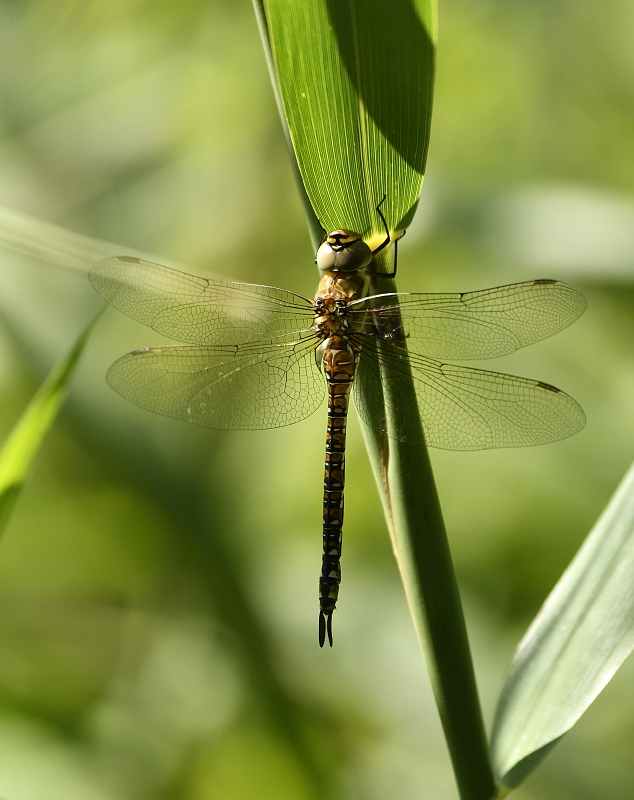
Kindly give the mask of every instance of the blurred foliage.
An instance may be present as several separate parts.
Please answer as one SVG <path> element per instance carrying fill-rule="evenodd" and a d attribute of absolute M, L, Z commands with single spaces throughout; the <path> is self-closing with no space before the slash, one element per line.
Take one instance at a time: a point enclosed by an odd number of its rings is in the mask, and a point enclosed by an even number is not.
<path fill-rule="evenodd" d="M 130 408 L 102 380 L 109 363 L 130 348 L 161 343 L 159 336 L 110 310 L 89 346 L 67 409 L 47 443 L 2 542 L 0 568 L 0 796 L 17 800 L 223 800 L 314 797 L 455 799 L 455 789 L 431 696 L 402 594 L 360 432 L 351 424 L 344 573 L 335 649 L 319 651 L 315 633 L 324 414 L 282 431 L 223 433 L 203 431 Z M 552 382 L 574 395 L 587 411 L 588 427 L 572 440 L 542 448 L 468 454 L 432 453 L 467 611 L 485 709 L 489 716 L 514 644 L 605 505 L 634 454 L 634 246 L 627 226 L 634 206 L 632 46 L 634 7 L 627 1 L 453 0 L 441 5 L 438 76 L 428 172 L 420 209 L 400 250 L 399 279 L 403 291 L 467 290 L 532 277 L 564 278 L 584 288 L 590 308 L 579 323 L 550 341 L 487 366 Z M 252 10 L 247 0 L 91 0 L 6 0 L 0 3 L 0 203 L 87 234 L 205 270 L 311 294 L 317 277 Z M 7 252 L 0 263 L 2 334 L 0 341 L 0 434 L 6 435 L 47 370 L 66 351 L 99 302 L 82 278 Z M 629 800 L 634 792 L 632 664 L 628 664 L 517 796 L 518 800 Z M 578 241 L 594 237 L 577 259 Z"/>

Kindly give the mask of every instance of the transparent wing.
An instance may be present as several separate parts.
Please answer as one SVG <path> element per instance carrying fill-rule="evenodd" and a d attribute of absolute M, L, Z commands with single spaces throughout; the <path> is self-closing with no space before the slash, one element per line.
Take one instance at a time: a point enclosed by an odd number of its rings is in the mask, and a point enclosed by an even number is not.
<path fill-rule="evenodd" d="M 255 346 L 177 347 L 148 348 L 130 353 L 114 363 L 107 374 L 108 384 L 126 399 L 145 409 L 166 416 L 217 429 L 262 429 L 286 426 L 306 418 L 318 408 L 324 398 L 324 379 L 315 363 L 314 354 L 318 341 L 312 337 L 294 345 L 277 345 L 269 342 Z"/>
<path fill-rule="evenodd" d="M 352 303 L 348 312 L 356 329 L 387 339 L 405 336 L 416 349 L 432 358 L 464 360 L 502 356 L 555 334 L 574 322 L 585 310 L 586 302 L 582 293 L 565 283 L 551 280 L 536 280 L 478 291 L 459 294 L 417 294 L 397 293 L 376 296 Z M 379 305 L 369 311 L 369 301 Z"/>
<path fill-rule="evenodd" d="M 209 280 L 135 258 L 125 256 L 106 259 L 92 268 L 89 277 L 96 290 L 109 302 L 125 314 L 163 334 L 179 341 L 200 345 L 235 344 L 252 341 L 261 337 L 282 339 L 310 328 L 314 319 L 311 301 L 293 293 L 272 287 L 241 283 Z"/>
<path fill-rule="evenodd" d="M 387 402 L 397 423 L 400 438 L 407 441 L 410 431 L 412 409 L 406 408 L 413 384 L 427 444 L 434 447 L 453 450 L 470 450 L 537 445 L 556 441 L 577 433 L 585 424 L 585 413 L 573 398 L 549 384 L 515 376 L 448 364 L 414 354 L 409 354 L 409 369 L 405 349 L 383 341 L 378 348 L 371 339 L 362 351 L 354 389 L 355 404 L 362 419 L 373 428 L 394 435 L 387 425 L 383 405 L 384 377 L 387 372 L 391 385 Z"/>

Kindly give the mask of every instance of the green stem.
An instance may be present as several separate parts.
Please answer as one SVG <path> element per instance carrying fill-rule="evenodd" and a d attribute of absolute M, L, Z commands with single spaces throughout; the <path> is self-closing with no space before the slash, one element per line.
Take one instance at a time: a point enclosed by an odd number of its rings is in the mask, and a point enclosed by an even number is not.
<path fill-rule="evenodd" d="M 389 437 L 363 427 L 368 450 L 381 495 L 395 554 L 418 637 L 424 653 L 462 800 L 491 800 L 496 792 L 463 613 L 440 504 L 420 419 L 412 376 L 404 380 L 402 370 L 398 378 L 388 367 L 382 367 L 381 375 Z M 394 405 L 391 400 L 398 390 L 398 406 L 408 410 L 408 441 L 401 441 L 396 416 L 389 411 Z M 377 278 L 371 292 L 395 291 L 394 281 Z"/>

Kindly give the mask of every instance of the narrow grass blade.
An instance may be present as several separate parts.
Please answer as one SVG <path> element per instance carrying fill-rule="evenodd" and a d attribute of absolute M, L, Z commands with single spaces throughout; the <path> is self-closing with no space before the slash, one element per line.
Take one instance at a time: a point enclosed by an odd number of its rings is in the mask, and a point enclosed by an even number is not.
<path fill-rule="evenodd" d="M 374 232 L 378 241 L 384 236 L 376 207 L 384 195 L 388 196 L 382 208 L 391 231 L 403 231 L 411 222 L 421 191 L 429 137 L 434 72 L 435 6 L 432 0 L 395 0 L 388 4 L 379 0 L 263 0 L 281 100 L 302 178 L 315 213 L 324 229 L 348 228 L 368 237 Z"/>
<path fill-rule="evenodd" d="M 580 717 L 609 681 L 634 647 L 634 464 L 593 529 L 532 623 L 517 649 L 499 701 L 492 739 L 492 753 L 497 781 L 508 790 L 518 786 Z"/>
<path fill-rule="evenodd" d="M 94 326 L 103 309 L 98 313 L 84 330 L 71 350 L 54 368 L 41 386 L 7 438 L 0 452 L 0 533 L 2 533 L 10 517 L 15 503 L 26 481 L 31 465 L 56 417 L 66 395 L 69 382 Z"/>
<path fill-rule="evenodd" d="M 69 271 L 81 274 L 87 273 L 90 267 L 95 263 L 110 255 L 116 255 L 126 250 L 112 252 L 113 245 L 60 227 L 8 208 L 0 206 L 0 247 L 4 250 L 41 261 Z"/>
<path fill-rule="evenodd" d="M 87 274 L 94 264 L 106 258 L 124 254 L 159 262 L 164 265 L 183 270 L 192 269 L 176 262 L 122 245 L 93 238 L 0 205 L 0 251 L 12 253 L 82 276 Z"/>

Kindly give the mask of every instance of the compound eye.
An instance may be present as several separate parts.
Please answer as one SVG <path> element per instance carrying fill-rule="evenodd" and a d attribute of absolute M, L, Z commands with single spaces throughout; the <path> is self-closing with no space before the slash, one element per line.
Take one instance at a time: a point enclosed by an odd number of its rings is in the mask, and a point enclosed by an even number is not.
<path fill-rule="evenodd" d="M 335 262 L 337 253 L 334 251 L 329 243 L 326 241 L 321 244 L 316 255 L 316 263 L 320 271 L 325 272 L 332 271 L 335 267 Z"/>
<path fill-rule="evenodd" d="M 338 230 L 331 233 L 317 251 L 316 260 L 318 267 L 322 272 L 333 271 L 351 272 L 359 270 L 367 266 L 372 261 L 372 251 L 359 235 L 353 232 L 345 230 Z"/>
<path fill-rule="evenodd" d="M 370 248 L 366 243 L 359 239 L 355 241 L 336 254 L 336 270 L 350 272 L 359 270 L 369 265 L 372 259 L 372 252 Z"/>

